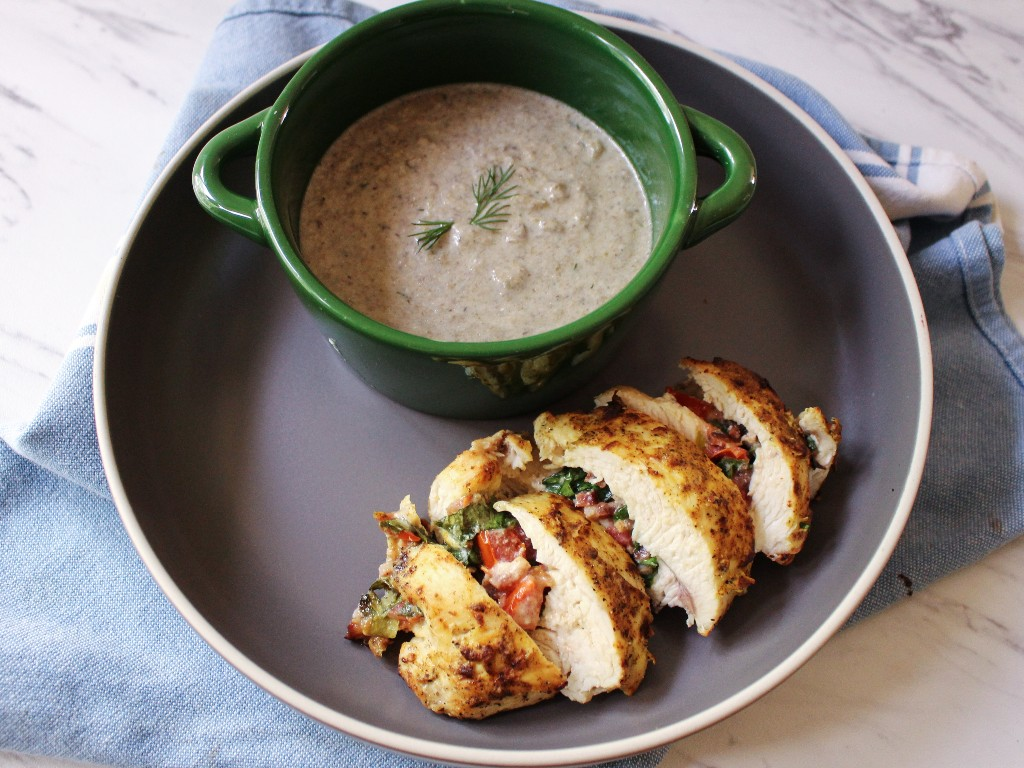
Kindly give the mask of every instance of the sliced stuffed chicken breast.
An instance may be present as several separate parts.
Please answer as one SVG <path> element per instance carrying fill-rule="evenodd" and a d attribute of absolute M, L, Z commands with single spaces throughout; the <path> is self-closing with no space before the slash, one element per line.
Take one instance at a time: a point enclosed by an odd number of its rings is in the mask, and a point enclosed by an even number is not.
<path fill-rule="evenodd" d="M 530 490 L 538 467 L 533 455 L 533 446 L 528 437 L 504 428 L 490 436 L 475 440 L 438 474 L 432 482 L 428 500 L 428 516 L 434 522 L 475 503 L 487 502 Z"/>
<path fill-rule="evenodd" d="M 798 417 L 798 423 L 804 434 L 811 452 L 810 493 L 812 499 L 816 497 L 836 460 L 842 433 L 841 423 L 835 418 L 827 419 L 819 407 L 810 407 L 802 410 Z"/>
<path fill-rule="evenodd" d="M 562 496 L 540 492 L 494 503 L 495 509 L 510 513 L 519 523 L 534 548 L 536 561 L 545 567 L 550 585 L 537 626 L 530 634 L 549 657 L 559 664 L 568 681 L 562 693 L 575 702 L 587 702 L 595 695 L 619 689 L 631 696 L 643 680 L 650 657 L 647 643 L 652 630 L 653 615 L 643 579 L 629 554 L 601 527 L 591 522 Z"/>
<path fill-rule="evenodd" d="M 567 681 L 559 666 L 548 659 L 527 632 L 502 610 L 467 568 L 442 546 L 431 542 L 408 498 L 397 513 L 376 513 L 377 521 L 388 536 L 388 557 L 380 569 L 380 578 L 359 603 L 349 627 L 348 638 L 370 640 L 373 651 L 381 656 L 389 640 L 380 636 L 390 630 L 376 622 L 393 620 L 392 637 L 403 630 L 414 636 L 400 645 L 397 671 L 425 706 L 438 713 L 461 719 L 481 719 L 503 711 L 528 706 L 555 696 Z"/>
<path fill-rule="evenodd" d="M 724 614 L 736 596 L 744 593 L 752 582 L 749 571 L 754 554 L 752 524 L 742 492 L 720 472 L 699 447 L 657 419 L 613 401 L 592 411 L 561 414 L 543 413 L 534 422 L 534 437 L 541 459 L 557 466 L 581 468 L 595 481 L 608 487 L 622 510 L 615 517 L 628 518 L 633 546 L 656 560 L 657 566 L 650 580 L 650 593 L 656 607 L 677 606 L 686 609 L 689 624 L 695 624 L 700 634 L 707 635 Z"/>
<path fill-rule="evenodd" d="M 817 472 L 812 485 L 812 470 L 815 464 L 805 431 L 766 379 L 734 362 L 718 358 L 708 362 L 685 357 L 680 364 L 699 391 L 699 396 L 717 410 L 720 418 L 740 426 L 744 434 L 736 438 L 753 456 L 748 483 L 751 515 L 754 525 L 756 549 L 778 563 L 788 564 L 803 547 L 811 521 L 811 501 L 825 475 Z M 822 431 L 824 449 L 832 448 L 828 466 L 834 458 L 840 432 L 838 423 L 819 425 L 812 411 L 804 417 L 808 426 Z M 716 416 L 707 416 L 713 422 Z"/>
<path fill-rule="evenodd" d="M 631 386 L 618 386 L 603 392 L 594 399 L 598 406 L 607 405 L 615 398 L 626 407 L 646 414 L 670 427 L 681 435 L 703 447 L 706 438 L 705 433 L 706 423 L 692 411 L 670 394 L 653 397 Z"/>

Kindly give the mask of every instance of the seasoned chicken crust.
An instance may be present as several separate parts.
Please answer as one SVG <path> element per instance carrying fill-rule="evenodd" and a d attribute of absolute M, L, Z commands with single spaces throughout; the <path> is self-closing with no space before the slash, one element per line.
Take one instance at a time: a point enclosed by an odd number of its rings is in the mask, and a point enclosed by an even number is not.
<path fill-rule="evenodd" d="M 780 564 L 788 564 L 803 547 L 811 521 L 811 454 L 804 433 L 795 417 L 766 379 L 737 363 L 718 357 L 709 362 L 685 357 L 679 364 L 701 389 L 706 400 L 722 411 L 726 418 L 741 424 L 748 430 L 748 437 L 756 446 L 756 457 L 750 484 L 750 509 L 754 527 L 756 549 Z"/>
<path fill-rule="evenodd" d="M 560 667 L 546 658 L 532 638 L 501 609 L 467 570 L 444 547 L 431 543 L 409 543 L 389 533 L 389 560 L 381 568 L 381 576 L 424 615 L 416 626 L 414 637 L 399 648 L 398 673 L 426 706 L 434 712 L 462 719 L 483 719 L 499 712 L 531 705 L 555 696 L 567 683 Z M 414 511 L 411 502 L 403 503 L 403 512 Z"/>
<path fill-rule="evenodd" d="M 631 386 L 618 386 L 605 391 L 594 399 L 597 406 L 607 405 L 616 399 L 624 406 L 633 410 L 640 411 L 668 426 L 687 439 L 703 447 L 705 439 L 704 430 L 704 422 L 691 411 L 670 395 L 666 394 L 658 397 L 652 397 Z"/>
<path fill-rule="evenodd" d="M 509 429 L 502 429 L 492 435 L 472 441 L 470 447 L 457 455 L 432 481 L 428 502 L 428 516 L 433 522 L 476 502 L 489 502 L 530 490 L 540 467 L 534 459 L 532 442 L 526 437 Z"/>
<path fill-rule="evenodd" d="M 642 682 L 649 662 L 648 639 L 652 632 L 653 615 L 643 579 L 629 554 L 602 528 L 589 520 L 562 496 L 539 492 L 495 503 L 495 508 L 512 514 L 520 524 L 536 549 L 538 562 L 544 564 L 553 585 L 548 592 L 538 628 L 530 633 L 548 656 L 559 663 L 568 681 L 562 693 L 576 702 L 588 702 L 594 695 L 618 689 L 630 696 Z"/>
<path fill-rule="evenodd" d="M 657 608 L 670 605 L 684 608 L 700 634 L 707 635 L 723 615 L 735 597 L 744 593 L 752 582 L 750 575 L 754 538 L 750 516 L 741 493 L 704 454 L 698 446 L 658 420 L 615 401 L 590 411 L 555 415 L 547 411 L 535 419 L 534 435 L 541 459 L 558 465 L 580 467 L 606 481 L 619 500 L 625 503 L 634 522 L 633 539 L 658 557 L 659 567 L 650 591 Z"/>

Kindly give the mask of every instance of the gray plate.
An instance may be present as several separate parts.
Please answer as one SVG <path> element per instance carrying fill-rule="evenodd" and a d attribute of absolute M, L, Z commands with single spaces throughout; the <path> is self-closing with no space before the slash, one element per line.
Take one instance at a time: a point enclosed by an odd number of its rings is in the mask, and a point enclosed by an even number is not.
<path fill-rule="evenodd" d="M 636 696 L 607 695 L 583 707 L 561 699 L 478 723 L 461 723 L 428 713 L 395 673 L 393 659 L 378 662 L 365 648 L 342 639 L 348 617 L 384 555 L 384 540 L 369 513 L 395 509 L 406 492 L 424 509 L 430 479 L 471 440 L 503 426 L 526 428 L 529 421 L 455 422 L 411 412 L 370 391 L 317 333 L 270 254 L 211 221 L 192 199 L 190 173 L 197 148 L 212 132 L 269 105 L 298 61 L 270 75 L 221 111 L 175 158 L 147 201 L 127 242 L 123 262 L 99 333 L 97 409 L 101 446 L 115 499 L 128 532 L 153 575 L 180 612 L 215 649 L 258 684 L 310 716 L 372 742 L 443 761 L 505 765 L 575 764 L 609 759 L 664 744 L 721 719 L 765 693 L 806 661 L 851 614 L 887 560 L 906 519 L 920 478 L 930 417 L 931 374 L 923 312 L 904 255 L 869 189 L 837 147 L 798 108 L 732 64 L 679 38 L 604 18 L 648 58 L 683 101 L 728 123 L 749 141 L 759 164 L 759 187 L 752 206 L 739 222 L 678 258 L 628 347 L 600 379 L 559 407 L 587 407 L 591 395 L 612 384 L 628 383 L 654 393 L 677 378 L 676 360 L 683 355 L 730 357 L 767 376 L 792 409 L 818 404 L 845 424 L 841 465 L 825 485 L 807 547 L 790 568 L 757 562 L 754 585 L 707 639 L 685 628 L 683 614 L 672 609 L 658 616 L 652 649 L 657 661 Z"/>

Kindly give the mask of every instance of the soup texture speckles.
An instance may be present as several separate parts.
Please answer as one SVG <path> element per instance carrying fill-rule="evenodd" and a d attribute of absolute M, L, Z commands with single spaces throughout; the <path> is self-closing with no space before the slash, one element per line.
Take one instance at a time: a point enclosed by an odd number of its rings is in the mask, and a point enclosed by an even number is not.
<path fill-rule="evenodd" d="M 613 139 L 582 114 L 559 101 L 529 90 L 505 85 L 476 83 L 443 86 L 408 94 L 373 111 L 348 128 L 327 151 L 313 174 L 305 195 L 300 222 L 301 253 L 309 268 L 332 292 L 360 312 L 397 329 L 444 341 L 490 341 L 520 338 L 564 325 L 603 305 L 628 283 L 648 258 L 651 246 L 651 224 L 647 201 L 634 169 Z M 473 223 L 480 183 L 486 184 L 510 173 L 500 192 L 498 218 Z M 420 238 L 430 228 L 444 230 L 433 243 Z"/>

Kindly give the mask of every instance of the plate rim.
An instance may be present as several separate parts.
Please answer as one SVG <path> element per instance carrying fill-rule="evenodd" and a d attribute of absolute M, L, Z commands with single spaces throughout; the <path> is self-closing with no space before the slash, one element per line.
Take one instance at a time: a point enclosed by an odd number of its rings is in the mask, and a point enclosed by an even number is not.
<path fill-rule="evenodd" d="M 726 56 L 693 41 L 677 32 L 606 14 L 587 12 L 581 14 L 616 31 L 623 30 L 664 42 L 710 61 L 774 100 L 826 149 L 860 194 L 887 241 L 915 320 L 915 338 L 921 375 L 916 433 L 910 466 L 893 515 L 870 561 L 841 601 L 811 635 L 770 672 L 715 705 L 672 724 L 631 737 L 579 747 L 508 752 L 502 750 L 454 745 L 400 734 L 355 719 L 310 698 L 260 667 L 227 639 L 195 607 L 164 568 L 137 520 L 119 472 L 109 425 L 105 370 L 111 317 L 125 265 L 142 226 L 172 176 L 179 171 L 184 161 L 210 137 L 213 128 L 260 90 L 298 68 L 321 46 L 316 46 L 271 69 L 216 110 L 169 159 L 140 204 L 120 244 L 115 265 L 100 305 L 93 373 L 93 401 L 100 454 L 113 501 L 128 536 L 157 585 L 182 617 L 214 651 L 266 692 L 305 715 L 361 741 L 386 749 L 430 760 L 511 768 L 522 766 L 573 766 L 618 759 L 661 747 L 728 718 L 774 689 L 807 662 L 842 626 L 855 611 L 888 562 L 904 528 L 921 483 L 931 428 L 934 383 L 930 343 L 923 303 L 906 254 L 877 197 L 844 150 L 814 119 L 783 93 Z"/>

